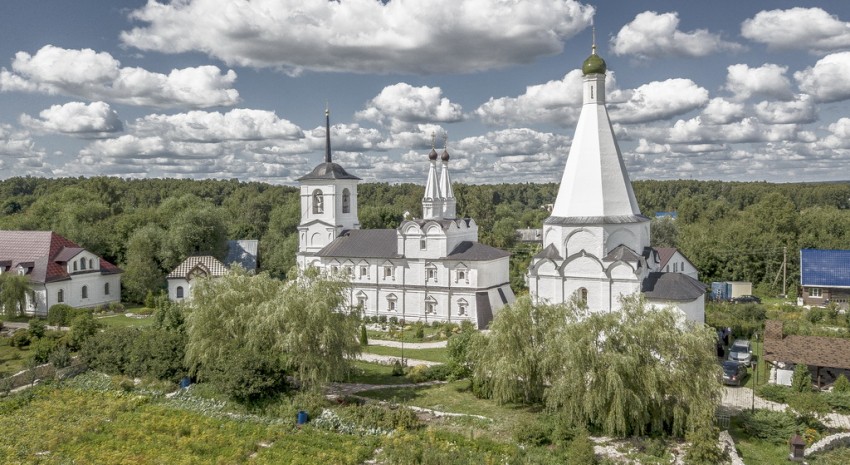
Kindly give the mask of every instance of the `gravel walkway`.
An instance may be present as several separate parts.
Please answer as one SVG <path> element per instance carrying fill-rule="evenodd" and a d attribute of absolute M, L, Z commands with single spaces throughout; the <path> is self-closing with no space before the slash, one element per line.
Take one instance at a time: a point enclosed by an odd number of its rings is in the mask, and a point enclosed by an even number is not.
<path fill-rule="evenodd" d="M 447 341 L 438 341 L 434 342 L 423 342 L 419 343 L 409 342 L 404 342 L 404 348 L 415 349 L 441 348 L 447 346 Z M 384 346 L 386 347 L 401 348 L 403 344 L 399 341 L 383 340 L 373 338 L 368 341 L 369 345 Z"/>
<path fill-rule="evenodd" d="M 752 408 L 754 399 L 756 409 L 766 409 L 776 411 L 784 411 L 787 407 L 787 405 L 766 400 L 757 396 L 753 397 L 753 393 L 752 389 L 744 387 L 732 387 L 724 386 L 721 402 L 721 409 L 731 414 L 732 413 Z M 850 430 L 850 415 L 834 413 L 830 413 L 819 417 L 827 426 L 841 429 Z"/>
<path fill-rule="evenodd" d="M 400 357 L 367 353 L 363 352 L 358 356 L 358 360 L 369 362 L 374 362 L 384 364 L 391 364 L 400 359 Z M 405 359 L 407 366 L 425 365 L 428 366 L 440 365 L 441 363 L 437 362 L 413 359 L 405 357 Z"/>

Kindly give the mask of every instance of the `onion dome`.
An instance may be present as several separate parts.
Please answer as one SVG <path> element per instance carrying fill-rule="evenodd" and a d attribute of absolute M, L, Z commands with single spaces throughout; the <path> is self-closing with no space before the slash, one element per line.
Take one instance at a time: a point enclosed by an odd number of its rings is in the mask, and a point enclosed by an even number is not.
<path fill-rule="evenodd" d="M 437 160 L 438 156 L 438 155 L 437 151 L 433 148 L 432 149 L 428 155 L 429 160 L 433 161 Z"/>
<path fill-rule="evenodd" d="M 596 54 L 595 45 L 592 54 L 583 62 L 582 69 L 583 75 L 596 74 L 606 74 L 607 66 L 604 60 Z"/>
<path fill-rule="evenodd" d="M 446 148 L 444 150 L 441 155 L 441 160 L 445 162 L 448 162 L 450 158 L 450 156 Z"/>

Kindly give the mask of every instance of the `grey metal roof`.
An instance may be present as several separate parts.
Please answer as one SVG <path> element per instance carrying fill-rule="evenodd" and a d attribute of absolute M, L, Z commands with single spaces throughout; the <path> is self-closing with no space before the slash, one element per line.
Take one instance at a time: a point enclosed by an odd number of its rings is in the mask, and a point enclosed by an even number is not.
<path fill-rule="evenodd" d="M 456 246 L 448 255 L 445 259 L 454 260 L 483 261 L 493 260 L 510 256 L 509 252 L 493 247 L 476 242 L 468 241 L 463 241 Z"/>
<path fill-rule="evenodd" d="M 317 256 L 326 257 L 355 258 L 396 258 L 400 257 L 397 246 L 397 231 L 393 229 L 373 229 L 365 230 L 353 229 L 343 231 L 340 235 L 316 254 Z"/>
<path fill-rule="evenodd" d="M 642 281 L 641 291 L 646 297 L 652 300 L 679 301 L 692 301 L 703 296 L 706 291 L 706 286 L 701 282 L 691 277 L 681 273 L 661 272 L 652 272 Z"/>
<path fill-rule="evenodd" d="M 298 178 L 298 181 L 313 180 L 342 179 L 359 180 L 362 179 L 347 172 L 343 167 L 336 163 L 332 162 L 323 162 L 315 167 L 309 174 Z"/>
<path fill-rule="evenodd" d="M 631 262 L 639 261 L 640 256 L 632 250 L 624 245 L 620 245 L 612 250 L 610 253 L 603 258 L 603 261 L 611 262 L 620 260 L 625 261 L 633 261 Z"/>
<path fill-rule="evenodd" d="M 258 245 L 258 240 L 228 240 L 228 253 L 224 262 L 226 265 L 231 266 L 235 263 L 239 264 L 244 270 L 251 271 L 257 269 Z"/>
<path fill-rule="evenodd" d="M 534 258 L 548 259 L 555 260 L 561 260 L 563 259 L 558 252 L 558 251 L 554 244 L 550 244 L 534 256 Z"/>
<path fill-rule="evenodd" d="M 624 215 L 620 216 L 610 216 L 588 217 L 567 217 L 549 216 L 544 222 L 544 224 L 573 225 L 592 224 L 615 224 L 636 223 L 650 221 L 646 216 L 640 215 Z"/>

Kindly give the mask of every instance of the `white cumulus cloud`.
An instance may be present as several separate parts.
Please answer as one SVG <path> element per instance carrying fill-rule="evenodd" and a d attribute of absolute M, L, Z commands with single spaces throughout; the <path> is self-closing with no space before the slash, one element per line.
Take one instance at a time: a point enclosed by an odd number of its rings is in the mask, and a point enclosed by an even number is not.
<path fill-rule="evenodd" d="M 773 124 L 777 124 L 798 123 L 798 124 L 811 123 L 817 120 L 817 114 L 816 107 L 812 98 L 809 95 L 803 94 L 793 100 L 785 102 L 781 101 L 762 101 L 755 105 L 755 112 L 760 121 Z"/>
<path fill-rule="evenodd" d="M 10 125 L 0 123 L 0 179 L 12 176 L 23 176 L 27 175 L 42 176 L 48 176 L 53 173 L 45 160 L 45 151 L 36 145 L 28 131 L 16 129 Z"/>
<path fill-rule="evenodd" d="M 850 23 L 846 22 L 818 7 L 810 8 L 796 7 L 784 10 L 779 9 L 759 12 L 752 18 L 745 20 L 741 27 L 741 33 L 745 38 L 764 44 L 773 49 L 801 49 L 819 52 L 826 52 L 838 50 L 850 47 Z"/>
<path fill-rule="evenodd" d="M 814 67 L 810 67 L 794 73 L 794 77 L 802 91 L 811 95 L 819 102 L 829 102 L 845 100 L 850 98 L 850 80 L 846 77 L 850 76 L 850 52 L 842 52 L 828 55 L 817 61 Z"/>
<path fill-rule="evenodd" d="M 655 81 L 642 85 L 630 92 L 624 92 L 630 96 L 626 102 L 611 105 L 611 119 L 620 123 L 643 123 L 667 119 L 704 106 L 708 101 L 709 92 L 689 79 L 674 78 L 663 81 Z"/>
<path fill-rule="evenodd" d="M 752 68 L 745 64 L 735 64 L 727 67 L 727 79 L 724 88 L 733 94 L 737 100 L 745 100 L 753 96 L 761 96 L 787 100 L 793 97 L 790 80 L 785 75 L 788 69 L 787 67 L 769 63 L 758 67 Z"/>
<path fill-rule="evenodd" d="M 218 67 L 210 65 L 171 70 L 169 74 L 154 73 L 138 67 L 124 67 L 108 53 L 87 49 L 75 50 L 46 45 L 33 55 L 22 51 L 17 52 L 12 62 L 12 70 L 0 69 L 0 91 L 38 92 L 54 95 L 58 94 L 95 101 L 105 101 L 133 105 L 169 108 L 174 107 L 201 108 L 215 106 L 230 106 L 239 102 L 239 92 L 232 87 L 236 79 L 236 73 L 231 70 L 223 73 Z"/>
<path fill-rule="evenodd" d="M 225 113 L 216 112 L 196 111 L 171 115 L 157 114 L 146 115 L 132 123 L 134 134 L 142 136 L 156 136 L 175 141 L 213 142 L 228 141 L 244 141 L 276 139 L 298 139 L 305 136 L 299 127 L 287 120 L 279 118 L 274 112 L 250 109 L 233 109 Z"/>
<path fill-rule="evenodd" d="M 356 114 L 355 118 L 371 121 L 399 129 L 420 123 L 449 123 L 463 120 L 463 113 L 462 106 L 452 102 L 447 98 L 443 96 L 441 88 L 424 86 L 415 87 L 403 82 L 385 87 L 379 94 L 366 103 L 366 108 Z"/>
<path fill-rule="evenodd" d="M 243 66 L 279 68 L 294 74 L 304 70 L 361 72 L 366 73 L 405 73 L 470 72 L 530 62 L 541 56 L 554 54 L 562 50 L 563 42 L 588 26 L 594 13 L 593 7 L 571 0 L 433 0 L 428 2 L 404 1 L 347 0 L 339 2 L 323 0 L 185 0 L 167 3 L 152 1 L 129 14 L 131 19 L 144 24 L 120 35 L 124 44 L 143 50 L 176 53 L 199 51 L 229 63 Z"/>
<path fill-rule="evenodd" d="M 639 14 L 629 23 L 624 26 L 611 41 L 612 51 L 617 55 L 628 55 L 641 59 L 663 57 L 673 55 L 692 57 L 700 57 L 723 51 L 735 51 L 743 49 L 741 45 L 723 40 L 720 35 L 704 29 L 699 29 L 688 32 L 678 31 L 679 21 L 678 12 L 659 13 L 652 11 L 646 11 Z"/>
<path fill-rule="evenodd" d="M 718 97 L 710 100 L 701 114 L 702 120 L 710 124 L 725 124 L 742 119 L 745 115 L 745 108 L 744 104 L 730 101 Z"/>
<path fill-rule="evenodd" d="M 579 113 L 582 101 L 582 70 L 572 70 L 559 80 L 552 80 L 542 84 L 527 86 L 525 93 L 516 97 L 509 97 L 491 98 L 475 110 L 474 114 L 487 124 L 494 125 L 524 125 L 536 123 L 550 123 L 565 127 L 575 124 Z M 607 72 L 606 77 L 606 89 L 612 89 L 616 87 L 615 79 L 612 72 Z"/>
<path fill-rule="evenodd" d="M 123 130 L 123 124 L 118 115 L 107 103 L 98 101 L 88 104 L 81 102 L 71 102 L 61 105 L 54 105 L 40 112 L 38 119 L 26 114 L 20 117 L 21 124 L 36 131 L 74 135 L 86 137 L 100 137 Z"/>

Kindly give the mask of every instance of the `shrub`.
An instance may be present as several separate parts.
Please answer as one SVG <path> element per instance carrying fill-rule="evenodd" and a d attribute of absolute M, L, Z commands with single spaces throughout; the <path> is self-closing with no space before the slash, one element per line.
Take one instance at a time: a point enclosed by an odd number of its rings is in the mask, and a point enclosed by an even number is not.
<path fill-rule="evenodd" d="M 360 335 L 360 339 L 359 341 L 361 346 L 368 346 L 368 337 L 365 325 L 361 325 Z"/>
<path fill-rule="evenodd" d="M 846 393 L 850 392 L 850 383 L 844 374 L 840 374 L 833 384 L 832 392 L 837 393 Z"/>
<path fill-rule="evenodd" d="M 56 346 L 56 342 L 51 339 L 37 339 L 32 348 L 32 356 L 36 363 L 40 364 L 47 363 L 50 355 Z"/>
<path fill-rule="evenodd" d="M 726 459 L 725 455 L 718 446 L 718 432 L 716 428 L 712 427 L 706 428 L 696 428 L 688 433 L 686 438 L 690 443 L 685 456 L 685 463 L 692 465 L 712 465 L 720 463 L 724 463 Z"/>
<path fill-rule="evenodd" d="M 393 363 L 393 365 L 391 375 L 394 376 L 404 376 L 404 367 L 401 362 L 400 360 L 396 359 Z"/>
<path fill-rule="evenodd" d="M 124 313 L 125 309 L 124 305 L 122 303 L 118 302 L 110 302 L 107 307 L 107 311 L 114 313 Z"/>
<path fill-rule="evenodd" d="M 40 338 L 44 337 L 46 330 L 46 324 L 43 319 L 38 318 L 34 318 L 29 321 L 29 334 L 31 338 Z"/>
<path fill-rule="evenodd" d="M 821 393 L 820 395 L 824 396 L 825 400 L 831 409 L 845 414 L 850 413 L 850 392 L 843 392 L 834 391 L 827 393 Z"/>
<path fill-rule="evenodd" d="M 794 392 L 811 392 L 813 388 L 810 370 L 806 364 L 797 364 L 792 375 L 792 383 L 791 387 Z"/>
<path fill-rule="evenodd" d="M 793 414 L 788 412 L 763 410 L 759 409 L 755 413 L 743 412 L 741 415 L 741 427 L 751 436 L 778 444 L 784 443 L 797 431 L 798 427 L 796 418 Z"/>
<path fill-rule="evenodd" d="M 792 394 L 791 388 L 789 387 L 777 384 L 766 384 L 759 386 L 756 390 L 756 394 L 761 397 L 767 400 L 779 403 L 787 403 L 788 399 Z"/>
<path fill-rule="evenodd" d="M 367 404 L 363 405 L 354 405 L 341 408 L 336 411 L 339 418 L 344 422 L 352 423 L 363 428 L 374 428 L 384 430 L 393 430 L 401 428 L 412 430 L 421 426 L 421 423 L 415 413 L 410 409 L 402 407 L 387 407 L 374 404 Z"/>
<path fill-rule="evenodd" d="M 68 336 L 68 341 L 70 349 L 79 349 L 84 341 L 98 332 L 101 326 L 101 324 L 95 320 L 91 312 L 84 312 L 79 314 L 72 320 L 70 330 Z"/>
<path fill-rule="evenodd" d="M 185 357 L 186 337 L 184 333 L 152 327 L 142 330 L 130 345 L 130 352 L 125 371 L 129 376 L 146 377 L 168 380 L 176 382 L 185 375 L 186 369 L 183 362 Z"/>
<path fill-rule="evenodd" d="M 378 318 L 378 322 L 381 324 L 385 324 L 387 323 L 387 319 L 386 315 L 380 315 Z"/>
<path fill-rule="evenodd" d="M 74 308 L 66 304 L 55 304 L 50 307 L 48 311 L 47 321 L 49 325 L 56 326 L 66 326 L 69 322 L 69 314 L 74 311 Z"/>
<path fill-rule="evenodd" d="M 593 444 L 586 429 L 580 427 L 567 448 L 568 465 L 595 465 L 597 461 L 595 456 Z"/>
<path fill-rule="evenodd" d="M 390 324 L 395 325 L 399 324 L 398 323 L 398 318 L 394 316 L 390 316 L 388 320 Z"/>
<path fill-rule="evenodd" d="M 155 307 L 155 296 L 151 290 L 148 290 L 144 300 L 144 306 L 151 309 Z"/>
<path fill-rule="evenodd" d="M 136 328 L 110 328 L 86 339 L 80 349 L 80 357 L 91 369 L 111 374 L 124 374 L 127 368 L 131 350 L 131 345 L 141 331 Z"/>
<path fill-rule="evenodd" d="M 417 323 L 415 326 L 414 337 L 419 340 L 424 339 L 425 334 L 424 329 L 424 325 L 420 324 L 422 323 Z"/>
<path fill-rule="evenodd" d="M 56 369 L 65 368 L 71 364 L 71 355 L 66 346 L 62 345 L 59 345 L 51 352 L 48 358 L 48 362 L 52 364 Z"/>
<path fill-rule="evenodd" d="M 514 428 L 512 434 L 513 440 L 518 444 L 534 446 L 542 446 L 550 444 L 553 431 L 553 424 L 543 421 L 543 416 L 537 416 L 525 419 L 517 423 Z"/>
<path fill-rule="evenodd" d="M 21 349 L 30 345 L 31 341 L 30 336 L 28 330 L 24 329 L 17 329 L 13 334 L 10 340 L 9 344 L 11 347 L 15 347 Z"/>
<path fill-rule="evenodd" d="M 417 365 L 409 369 L 406 375 L 409 380 L 414 383 L 419 383 L 429 381 L 445 381 L 451 374 L 451 369 L 446 365 L 437 365 L 429 366 L 422 364 L 424 365 Z"/>

